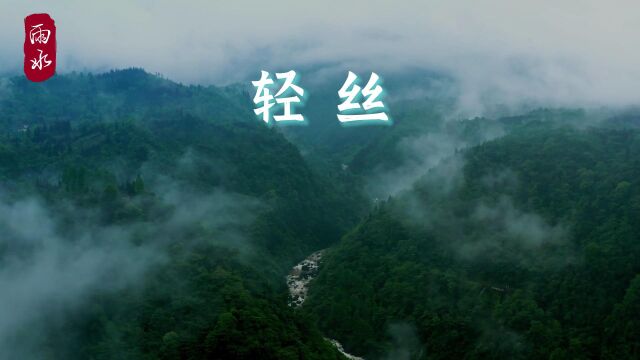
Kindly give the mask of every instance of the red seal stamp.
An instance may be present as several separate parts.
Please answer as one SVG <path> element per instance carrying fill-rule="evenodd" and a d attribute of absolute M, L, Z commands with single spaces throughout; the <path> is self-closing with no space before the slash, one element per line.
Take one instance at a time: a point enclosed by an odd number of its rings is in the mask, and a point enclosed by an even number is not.
<path fill-rule="evenodd" d="M 56 64 L 56 29 L 54 20 L 47 14 L 32 14 L 25 18 L 24 66 L 24 71 L 27 78 L 34 82 L 40 82 L 48 79 L 55 74 Z"/>

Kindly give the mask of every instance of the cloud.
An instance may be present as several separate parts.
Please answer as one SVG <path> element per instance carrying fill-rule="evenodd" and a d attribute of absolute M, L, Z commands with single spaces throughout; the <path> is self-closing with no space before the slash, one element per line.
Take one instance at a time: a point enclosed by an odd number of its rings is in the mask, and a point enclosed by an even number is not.
<path fill-rule="evenodd" d="M 87 207 L 79 207 L 67 202 L 48 203 L 36 196 L 14 199 L 0 193 L 0 288 L 3 294 L 0 298 L 0 348 L 12 350 L 0 352 L 0 359 L 39 358 L 43 337 L 36 335 L 66 323 L 69 314 L 82 308 L 93 295 L 131 289 L 142 284 L 144 275 L 152 269 L 165 263 L 169 257 L 168 246 L 179 241 L 182 246 L 196 245 L 205 241 L 214 245 L 236 249 L 246 256 L 251 248 L 244 231 L 261 208 L 259 202 L 252 198 L 218 189 L 204 193 L 170 178 L 160 178 L 149 183 L 148 190 L 153 192 L 158 205 L 148 213 L 150 220 L 143 219 L 120 225 L 107 225 L 103 223 L 100 210 Z M 131 205 L 138 206 L 134 198 Z"/>
<path fill-rule="evenodd" d="M 238 250 L 244 255 L 250 255 L 252 247 L 247 236 L 247 226 L 251 224 L 259 214 L 266 210 L 266 206 L 255 198 L 240 194 L 226 191 L 220 188 L 204 193 L 194 189 L 192 185 L 182 184 L 173 180 L 159 178 L 152 186 L 152 191 L 157 194 L 163 207 L 170 209 L 171 215 L 163 220 L 162 229 L 164 237 L 177 237 L 196 226 L 205 231 L 212 242 L 217 245 Z"/>
<path fill-rule="evenodd" d="M 503 234 L 509 238 L 512 242 L 516 243 L 521 247 L 527 250 L 538 248 L 546 244 L 556 244 L 566 238 L 567 234 L 567 229 L 560 225 L 552 226 L 539 215 L 535 213 L 522 211 L 516 208 L 509 197 L 502 196 L 496 204 L 488 204 L 484 202 L 479 203 L 472 215 L 472 219 L 481 223 L 486 224 L 492 236 L 496 234 Z"/>
<path fill-rule="evenodd" d="M 432 132 L 422 135 L 402 138 L 396 147 L 401 157 L 402 161 L 391 169 L 380 169 L 368 180 L 368 189 L 370 193 L 382 198 L 411 188 L 418 179 L 445 159 L 454 155 L 456 150 L 464 146 L 464 142 L 451 135 L 439 132 Z M 458 171 L 458 167 L 443 167 L 440 172 L 445 169 Z M 455 178 L 455 174 L 451 173 L 445 175 L 451 181 Z"/>
<path fill-rule="evenodd" d="M 395 323 L 389 325 L 388 333 L 391 338 L 391 348 L 384 357 L 385 360 L 408 360 L 414 358 L 421 358 L 424 352 L 424 348 L 421 344 L 415 326 L 407 323 Z"/>
<path fill-rule="evenodd" d="M 432 172 L 423 180 L 432 184 L 436 182 L 442 193 L 452 189 L 459 182 L 464 161 L 457 152 L 480 143 L 494 139 L 505 134 L 501 125 L 487 122 L 472 138 L 463 136 L 457 129 L 442 127 L 425 131 L 421 134 L 405 136 L 398 141 L 395 148 L 400 160 L 390 166 L 378 166 L 367 179 L 367 190 L 373 197 L 384 198 L 410 189 L 415 183 L 428 172 Z M 457 123 L 458 128 L 464 128 L 464 123 Z"/>
<path fill-rule="evenodd" d="M 160 263 L 163 258 L 162 253 L 152 246 L 136 247 L 131 241 L 132 232 L 126 228 L 116 226 L 98 227 L 87 224 L 77 231 L 64 233 L 59 230 L 59 218 L 40 199 L 34 198 L 10 201 L 3 197 L 0 207 L 0 228 L 3 235 L 0 242 L 2 264 L 0 268 L 0 288 L 3 294 L 0 298 L 0 347 L 14 350 L 0 354 L 1 359 L 34 355 L 29 353 L 33 347 L 23 342 L 37 342 L 37 336 L 24 338 L 19 336 L 28 326 L 33 331 L 60 321 L 58 317 L 66 311 L 84 303 L 89 295 L 98 290 L 109 291 L 120 289 L 138 280 L 151 265 Z"/>
<path fill-rule="evenodd" d="M 361 69 L 378 71 L 383 77 L 403 69 L 429 69 L 449 74 L 457 81 L 460 108 L 471 115 L 481 112 L 490 104 L 543 104 L 554 106 L 622 106 L 639 104 L 640 96 L 635 90 L 640 79 L 640 50 L 630 45 L 640 30 L 636 15 L 640 10 L 640 3 L 630 0 L 612 4 L 595 0 L 554 2 L 549 0 L 512 2 L 507 0 L 465 1 L 348 1 L 329 0 L 322 2 L 272 1 L 268 5 L 255 1 L 217 2 L 195 0 L 179 3 L 166 0 L 91 2 L 76 0 L 66 0 L 43 4 L 37 1 L 4 0 L 0 14 L 0 63 L 6 71 L 19 71 L 22 63 L 23 19 L 28 13 L 49 12 L 57 22 L 59 46 L 59 68 L 62 72 L 74 70 L 98 71 L 121 67 L 140 66 L 179 81 L 197 83 L 246 81 L 256 76 L 261 69 L 276 70 L 318 65 L 344 71 Z"/>
<path fill-rule="evenodd" d="M 464 184 L 475 183 L 473 179 L 464 178 L 462 157 L 458 155 L 449 158 L 437 165 L 416 182 L 411 190 L 401 192 L 395 205 L 400 215 L 408 224 L 433 236 L 442 245 L 453 252 L 460 260 L 473 262 L 489 260 L 494 263 L 510 262 L 532 267 L 561 267 L 581 261 L 581 256 L 571 241 L 571 228 L 562 221 L 555 223 L 531 209 L 525 209 L 517 205 L 510 195 L 517 191 L 520 185 L 515 173 L 509 169 L 483 177 L 476 183 L 484 188 L 480 197 L 466 198 L 469 188 Z"/>

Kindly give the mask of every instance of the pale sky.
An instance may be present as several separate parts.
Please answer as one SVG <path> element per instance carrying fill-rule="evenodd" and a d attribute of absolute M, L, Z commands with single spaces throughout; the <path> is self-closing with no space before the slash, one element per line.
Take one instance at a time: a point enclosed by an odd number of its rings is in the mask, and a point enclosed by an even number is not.
<path fill-rule="evenodd" d="M 113 0 L 100 2 L 81 0 L 32 1 L 20 0 L 0 0 L 0 72 L 20 72 L 22 62 L 23 18 L 30 13 L 47 12 L 55 19 L 58 30 L 58 70 L 62 73 L 73 70 L 99 71 L 134 66 L 161 73 L 170 79 L 186 83 L 225 84 L 258 76 L 260 70 L 287 70 L 315 64 L 346 70 L 352 67 L 368 68 L 383 74 L 411 67 L 441 71 L 450 75 L 458 81 L 462 90 L 461 102 L 472 107 L 483 98 L 496 97 L 505 102 L 531 100 L 555 106 L 562 105 L 634 105 L 640 103 L 640 49 L 636 44 L 640 30 L 640 2 L 636 1 L 382 1 L 279 1 L 151 1 Z"/>

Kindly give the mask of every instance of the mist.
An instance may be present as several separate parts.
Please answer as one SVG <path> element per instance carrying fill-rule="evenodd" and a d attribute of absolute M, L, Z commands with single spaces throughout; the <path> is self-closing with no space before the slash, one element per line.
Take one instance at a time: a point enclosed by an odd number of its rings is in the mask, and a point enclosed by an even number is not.
<path fill-rule="evenodd" d="M 58 231 L 60 219 L 39 199 L 34 197 L 11 202 L 3 196 L 0 206 L 0 227 L 2 231 L 2 265 L 0 269 L 0 288 L 4 289 L 0 300 L 0 346 L 4 349 L 0 355 L 3 359 L 33 357 L 31 353 L 39 344 L 24 344 L 28 341 L 37 341 L 37 338 L 28 339 L 18 335 L 28 327 L 34 331 L 61 321 L 60 314 L 84 304 L 88 296 L 97 291 L 115 291 L 138 281 L 149 267 L 163 262 L 163 254 L 154 246 L 136 247 L 131 241 L 132 233 L 130 229 L 115 226 L 99 227 L 86 224 L 72 235 Z"/>
<path fill-rule="evenodd" d="M 486 121 L 482 128 L 472 137 L 464 136 L 459 129 L 465 126 L 463 122 L 457 122 L 453 127 L 439 126 L 413 134 L 402 137 L 394 146 L 399 160 L 390 164 L 382 164 L 373 169 L 367 178 L 366 189 L 371 197 L 383 199 L 411 189 L 415 183 L 432 170 L 438 167 L 437 171 L 433 171 L 423 180 L 431 182 L 438 180 L 438 186 L 443 193 L 449 191 L 459 181 L 464 163 L 464 158 L 458 154 L 466 149 L 484 142 L 492 140 L 505 135 L 505 129 L 499 124 L 494 122 Z M 425 113 L 423 123 L 431 122 L 434 115 Z M 446 117 L 446 114 L 436 115 Z"/>
<path fill-rule="evenodd" d="M 132 2 L 121 0 L 101 3 L 67 0 L 44 5 L 35 1 L 5 0 L 0 19 L 0 64 L 6 72 L 19 72 L 22 65 L 23 18 L 30 13 L 47 12 L 56 20 L 58 31 L 59 72 L 98 71 L 135 66 L 163 74 L 173 80 L 189 83 L 222 84 L 252 80 L 263 69 L 272 71 L 317 66 L 326 71 L 376 71 L 385 77 L 411 69 L 427 69 L 446 74 L 455 79 L 460 110 L 470 115 L 481 114 L 487 106 L 534 104 L 553 106 L 626 106 L 639 104 L 640 96 L 635 89 L 640 77 L 640 50 L 628 45 L 640 30 L 640 4 L 631 0 L 612 4 L 596 1 L 532 1 L 515 3 L 502 0 L 473 2 L 401 1 L 308 2 L 276 1 L 267 6 L 253 1 L 222 3 L 199 0 L 177 3 L 165 0 Z"/>
<path fill-rule="evenodd" d="M 0 231 L 3 235 L 0 241 L 0 286 L 3 290 L 0 303 L 0 359 L 39 358 L 44 344 L 39 343 L 41 337 L 32 334 L 45 333 L 65 323 L 67 315 L 88 305 L 89 300 L 95 295 L 123 291 L 134 293 L 144 284 L 145 275 L 168 261 L 170 245 L 176 243 L 186 246 L 193 246 L 206 241 L 214 245 L 233 249 L 244 255 L 250 254 L 252 248 L 244 230 L 264 208 L 253 198 L 220 189 L 204 193 L 180 181 L 156 174 L 149 182 L 148 191 L 159 200 L 160 209 L 150 214 L 156 219 L 106 225 L 102 222 L 100 210 L 75 205 L 70 202 L 52 204 L 36 195 L 20 198 L 3 193 L 0 197 Z M 206 235 L 192 235 L 195 229 Z"/>

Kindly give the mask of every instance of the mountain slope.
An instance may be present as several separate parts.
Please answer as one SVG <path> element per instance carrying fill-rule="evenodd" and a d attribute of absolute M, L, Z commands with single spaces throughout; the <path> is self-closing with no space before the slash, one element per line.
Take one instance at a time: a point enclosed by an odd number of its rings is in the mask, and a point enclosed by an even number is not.
<path fill-rule="evenodd" d="M 629 338 L 637 329 L 633 319 L 621 319 L 621 314 L 634 306 L 635 277 L 640 271 L 640 243 L 637 236 L 640 231 L 640 163 L 634 155 L 640 150 L 640 133 L 636 130 L 585 129 L 577 130 L 548 122 L 533 121 L 501 138 L 477 146 L 446 160 L 416 183 L 414 188 L 383 204 L 333 248 L 326 252 L 316 281 L 312 284 L 305 307 L 319 322 L 326 334 L 340 339 L 349 352 L 375 357 L 401 350 L 424 359 L 469 358 L 634 358 L 637 354 L 637 342 Z M 409 346 L 398 337 L 414 339 Z M 398 326 L 408 329 L 400 336 Z"/>
<path fill-rule="evenodd" d="M 201 359 L 205 358 L 338 359 L 342 356 L 320 335 L 312 323 L 286 306 L 286 289 L 282 279 L 288 268 L 302 257 L 333 242 L 354 218 L 347 203 L 334 192 L 331 182 L 311 170 L 295 148 L 283 136 L 243 113 L 234 101 L 215 88 L 183 87 L 135 69 L 107 74 L 59 76 L 42 87 L 13 80 L 9 98 L 2 99 L 0 149 L 0 226 L 4 235 L 0 242 L 0 283 L 9 295 L 1 301 L 0 342 L 13 350 L 2 355 L 12 358 L 96 358 Z"/>

